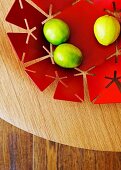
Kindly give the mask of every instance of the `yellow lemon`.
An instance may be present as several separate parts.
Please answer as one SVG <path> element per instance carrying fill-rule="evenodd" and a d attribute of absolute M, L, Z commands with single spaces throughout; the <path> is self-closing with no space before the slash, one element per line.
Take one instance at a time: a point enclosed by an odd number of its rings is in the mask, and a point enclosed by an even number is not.
<path fill-rule="evenodd" d="M 119 22 L 115 17 L 107 15 L 106 15 L 99 17 L 96 21 L 94 25 L 94 32 L 95 36 L 99 43 L 105 46 L 107 46 L 111 44 L 116 41 L 120 33 L 120 24 Z"/>

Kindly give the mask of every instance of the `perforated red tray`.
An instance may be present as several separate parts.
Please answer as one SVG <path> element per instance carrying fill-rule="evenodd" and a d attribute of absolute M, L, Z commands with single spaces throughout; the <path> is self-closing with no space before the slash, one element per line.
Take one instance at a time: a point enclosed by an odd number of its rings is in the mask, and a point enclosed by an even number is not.
<path fill-rule="evenodd" d="M 45 3 L 45 0 L 33 0 L 33 2 L 26 0 L 16 0 L 8 15 L 6 19 L 9 22 L 25 29 L 25 33 L 8 33 L 9 38 L 18 56 L 24 67 L 23 67 L 27 73 L 39 88 L 42 90 L 46 89 L 50 84 L 56 80 L 58 81 L 57 87 L 55 91 L 54 98 L 57 99 L 71 101 L 80 102 L 84 100 L 84 92 L 83 79 L 86 78 L 88 83 L 90 98 L 92 102 L 97 103 L 114 103 L 121 102 L 121 57 L 120 59 L 121 51 L 121 35 L 117 41 L 117 42 L 107 47 L 100 45 L 97 41 L 94 36 L 93 30 L 93 26 L 96 19 L 102 15 L 108 14 L 113 15 L 120 20 L 121 14 L 120 16 L 121 0 L 115 0 L 114 4 L 111 0 L 96 0 L 92 1 L 82 0 L 75 2 L 72 0 L 59 0 L 61 1 L 53 0 L 47 0 Z M 73 44 L 80 48 L 83 52 L 84 58 L 82 65 L 78 68 L 72 69 L 64 69 L 54 64 L 52 56 L 52 52 L 54 47 L 47 42 L 44 37 L 42 31 L 44 23 L 49 19 L 54 17 L 59 18 L 64 20 L 70 26 L 71 32 L 71 36 L 68 42 Z"/>

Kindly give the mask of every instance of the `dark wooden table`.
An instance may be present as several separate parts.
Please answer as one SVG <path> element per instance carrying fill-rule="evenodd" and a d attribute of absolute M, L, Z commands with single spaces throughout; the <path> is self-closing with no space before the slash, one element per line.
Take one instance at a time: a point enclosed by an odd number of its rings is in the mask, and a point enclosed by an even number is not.
<path fill-rule="evenodd" d="M 17 128 L 9 124 L 2 120 L 0 120 L 0 170 L 121 170 L 121 153 L 105 152 L 92 151 L 88 150 L 80 149 L 67 146 L 48 141 L 38 137 L 36 137 Z"/>

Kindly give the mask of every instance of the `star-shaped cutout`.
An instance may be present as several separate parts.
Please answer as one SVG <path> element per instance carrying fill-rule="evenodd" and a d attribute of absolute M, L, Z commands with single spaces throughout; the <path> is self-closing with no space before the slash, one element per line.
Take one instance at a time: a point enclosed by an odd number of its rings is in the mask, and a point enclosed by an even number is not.
<path fill-rule="evenodd" d="M 121 82 L 119 80 L 121 79 L 121 75 L 120 77 L 117 77 L 117 71 L 114 71 L 114 76 L 112 77 L 105 76 L 105 78 L 111 80 L 111 81 L 106 87 L 106 88 L 110 87 L 114 82 L 116 84 L 120 92 L 121 92 Z"/>
<path fill-rule="evenodd" d="M 104 9 L 104 11 L 111 15 L 115 17 L 121 22 L 121 9 L 119 10 L 117 10 L 116 2 L 113 1 L 112 3 L 113 9 L 113 11 L 107 10 L 109 9 Z"/>

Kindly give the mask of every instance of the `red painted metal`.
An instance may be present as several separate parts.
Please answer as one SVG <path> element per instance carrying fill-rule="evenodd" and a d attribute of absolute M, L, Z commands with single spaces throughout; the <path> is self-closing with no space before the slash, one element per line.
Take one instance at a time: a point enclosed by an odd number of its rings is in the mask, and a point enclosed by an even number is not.
<path fill-rule="evenodd" d="M 90 71 L 91 74 L 95 74 L 95 76 L 91 75 L 92 76 L 87 75 L 90 98 L 95 103 L 112 103 L 121 102 L 120 81 L 120 78 L 117 85 L 114 81 L 107 89 L 107 86 L 111 79 L 106 79 L 105 76 L 112 77 L 116 74 L 119 78 L 121 75 L 121 68 L 120 56 L 118 53 L 118 63 L 115 63 L 115 58 L 116 48 L 120 53 L 121 43 L 121 37 L 119 37 L 118 41 L 107 47 L 100 45 L 95 38 L 93 31 L 93 28 L 95 20 L 102 15 L 109 13 L 112 15 L 114 14 L 114 9 L 112 5 L 112 1 L 108 0 L 93 0 L 93 2 L 87 2 L 87 0 L 82 0 L 74 5 L 71 4 L 75 1 L 73 0 L 63 0 L 59 1 L 55 0 L 47 0 L 45 4 L 45 0 L 32 0 L 37 6 L 38 4 L 39 9 L 37 9 L 32 5 L 25 0 L 16 0 L 9 13 L 5 20 L 20 27 L 26 30 L 22 33 L 8 33 L 8 36 L 20 60 L 21 60 L 25 70 L 30 77 L 35 83 L 42 91 L 47 88 L 50 84 L 56 80 L 58 82 L 54 97 L 56 99 L 79 102 L 84 100 L 84 94 L 83 77 L 82 72 L 87 70 L 95 65 L 96 68 Z M 64 69 L 52 63 L 52 58 L 48 54 L 47 50 L 50 51 L 50 45 L 45 39 L 43 35 L 43 27 L 42 22 L 46 20 L 49 10 L 50 4 L 54 5 L 53 6 L 53 15 L 59 11 L 63 11 L 55 17 L 62 19 L 67 22 L 70 27 L 71 32 L 71 36 L 68 42 L 73 44 L 80 48 L 83 52 L 84 58 L 82 65 L 77 69 Z M 115 0 L 116 5 L 118 13 L 118 17 L 120 17 L 120 11 L 121 1 L 119 0 Z M 115 55 L 111 59 L 105 60 L 113 54 Z"/>

